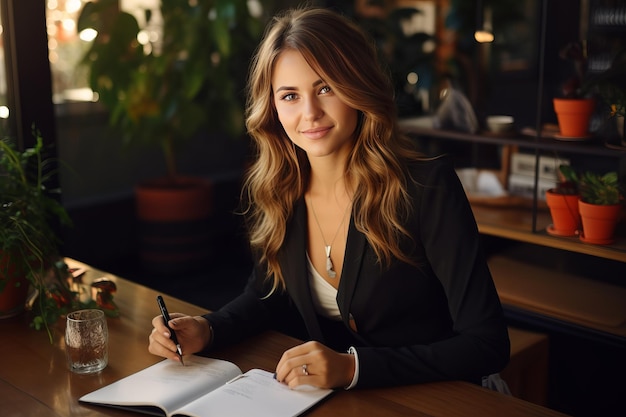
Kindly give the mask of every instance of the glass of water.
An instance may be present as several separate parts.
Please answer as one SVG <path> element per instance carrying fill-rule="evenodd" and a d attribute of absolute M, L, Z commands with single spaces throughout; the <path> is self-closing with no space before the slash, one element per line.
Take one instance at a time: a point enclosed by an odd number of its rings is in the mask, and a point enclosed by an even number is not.
<path fill-rule="evenodd" d="M 73 312 L 67 315 L 65 336 L 66 352 L 69 369 L 73 372 L 81 374 L 88 374 L 98 372 L 105 368 L 108 362 L 108 331 L 106 318 L 102 310 L 94 309 L 86 309 Z"/>

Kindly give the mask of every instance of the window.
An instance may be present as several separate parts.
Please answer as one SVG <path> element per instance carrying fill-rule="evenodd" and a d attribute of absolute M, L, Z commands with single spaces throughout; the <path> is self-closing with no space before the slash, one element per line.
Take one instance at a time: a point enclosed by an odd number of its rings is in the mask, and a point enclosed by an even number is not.
<path fill-rule="evenodd" d="M 48 37 L 48 57 L 51 69 L 53 90 L 53 99 L 55 103 L 67 101 L 91 101 L 91 91 L 88 87 L 86 70 L 78 65 L 89 44 L 79 39 L 76 29 L 76 22 L 82 8 L 87 1 L 83 0 L 47 0 L 46 15 L 46 26 Z"/>
<path fill-rule="evenodd" d="M 47 0 L 46 15 L 46 23 L 48 38 L 48 46 L 53 88 L 53 99 L 56 104 L 71 101 L 92 101 L 93 97 L 92 91 L 88 86 L 88 73 L 85 68 L 81 66 L 80 62 L 89 46 L 89 39 L 81 39 L 77 31 L 77 20 L 84 5 L 92 0 Z M 150 9 L 154 12 L 150 24 L 146 28 L 146 34 L 153 40 L 158 34 L 160 20 L 158 14 L 159 0 L 120 0 L 120 9 L 134 14 L 141 25 L 145 26 L 145 16 L 142 10 Z"/>

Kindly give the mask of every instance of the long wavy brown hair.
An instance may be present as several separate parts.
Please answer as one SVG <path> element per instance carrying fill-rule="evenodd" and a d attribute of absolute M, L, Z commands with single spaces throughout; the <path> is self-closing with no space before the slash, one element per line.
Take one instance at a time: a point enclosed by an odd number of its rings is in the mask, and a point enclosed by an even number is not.
<path fill-rule="evenodd" d="M 278 260 L 278 254 L 284 240 L 287 223 L 292 215 L 295 202 L 303 196 L 308 183 L 310 167 L 306 154 L 292 143 L 279 122 L 273 99 L 271 80 L 276 59 L 284 50 L 297 50 L 340 99 L 359 112 L 359 123 L 355 133 L 356 139 L 348 160 L 345 173 L 348 184 L 355 184 L 352 214 L 357 229 L 363 233 L 374 250 L 381 264 L 388 265 L 393 257 L 409 262 L 409 257 L 400 249 L 400 237 L 410 235 L 403 225 L 412 205 L 406 190 L 410 179 L 405 165 L 407 161 L 421 158 L 410 140 L 399 132 L 392 87 L 387 73 L 379 63 L 375 47 L 368 36 L 352 21 L 328 9 L 318 8 L 299 8 L 284 12 L 274 18 L 252 60 L 248 82 L 246 118 L 247 128 L 256 149 L 256 159 L 248 171 L 243 190 L 244 212 L 247 216 L 251 247 L 259 254 L 261 262 L 267 266 L 267 279 L 272 280 L 272 291 L 285 288 L 285 282 Z"/>

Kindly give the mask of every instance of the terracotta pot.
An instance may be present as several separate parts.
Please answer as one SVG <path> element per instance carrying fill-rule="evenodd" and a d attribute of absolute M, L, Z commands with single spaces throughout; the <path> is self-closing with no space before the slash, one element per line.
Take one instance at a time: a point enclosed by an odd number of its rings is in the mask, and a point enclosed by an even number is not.
<path fill-rule="evenodd" d="M 566 137 L 585 137 L 589 135 L 589 122 L 595 108 L 595 100 L 591 98 L 586 99 L 554 98 L 553 101 L 555 113 L 557 114 L 558 122 L 561 136 Z"/>
<path fill-rule="evenodd" d="M 610 244 L 614 242 L 614 231 L 619 218 L 621 208 L 621 204 L 609 205 L 596 205 L 587 203 L 579 200 L 579 210 L 582 222 L 582 232 L 579 237 L 583 242 L 595 244 Z"/>
<path fill-rule="evenodd" d="M 4 252 L 0 252 L 0 284 L 5 286 L 0 291 L 0 319 L 12 317 L 18 315 L 24 310 L 26 301 L 28 294 L 29 284 L 24 273 L 18 273 L 13 265 L 9 265 L 10 260 L 10 256 Z"/>
<path fill-rule="evenodd" d="M 551 189 L 546 192 L 546 202 L 550 210 L 552 221 L 552 225 L 548 227 L 547 232 L 554 235 L 561 236 L 572 236 L 577 234 L 580 226 L 580 216 L 578 206 L 579 195 L 569 195 L 558 193 Z"/>
<path fill-rule="evenodd" d="M 208 262 L 212 251 L 210 235 L 209 218 L 212 211 L 212 183 L 204 178 L 179 176 L 174 178 L 161 178 L 145 182 L 137 186 L 135 190 L 136 207 L 139 224 L 139 250 L 143 269 L 154 274 L 174 274 L 199 270 Z"/>

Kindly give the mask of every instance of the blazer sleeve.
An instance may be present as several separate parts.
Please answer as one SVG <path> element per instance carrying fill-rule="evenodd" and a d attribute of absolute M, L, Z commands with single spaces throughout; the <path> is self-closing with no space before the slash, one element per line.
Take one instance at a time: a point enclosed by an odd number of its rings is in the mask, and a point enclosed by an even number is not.
<path fill-rule="evenodd" d="M 391 347 L 380 347 L 366 346 L 357 348 L 360 365 L 359 387 L 385 386 L 445 380 L 463 380 L 480 383 L 481 377 L 501 371 L 509 359 L 509 342 L 507 328 L 501 304 L 480 244 L 480 237 L 472 211 L 462 186 L 451 164 L 444 159 L 426 164 L 417 172 L 415 198 L 416 221 L 411 224 L 426 259 L 428 274 L 434 274 L 444 291 L 451 322 L 447 335 L 432 342 Z M 409 331 L 411 324 L 407 321 L 405 329 Z M 429 295 L 415 295 L 419 303 L 419 298 Z"/>
<path fill-rule="evenodd" d="M 269 296 L 269 285 L 264 278 L 264 273 L 257 263 L 250 276 L 243 292 L 217 311 L 202 315 L 212 326 L 214 337 L 213 343 L 207 349 L 215 349 L 231 345 L 251 336 L 270 329 L 277 330 L 298 337 L 306 337 L 300 331 L 303 327 L 301 317 L 287 293 L 280 290 L 277 290 Z"/>

